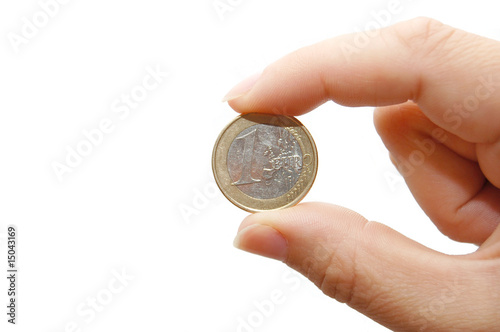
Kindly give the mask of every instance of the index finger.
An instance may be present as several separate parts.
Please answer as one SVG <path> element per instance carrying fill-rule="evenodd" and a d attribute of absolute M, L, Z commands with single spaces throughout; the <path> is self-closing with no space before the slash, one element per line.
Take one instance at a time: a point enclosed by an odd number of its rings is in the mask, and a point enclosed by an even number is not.
<path fill-rule="evenodd" d="M 459 30 L 427 18 L 418 18 L 380 30 L 337 37 L 303 48 L 288 55 L 267 67 L 246 93 L 241 94 L 241 86 L 228 94 L 229 105 L 239 112 L 260 112 L 299 115 L 307 112 L 328 100 L 350 106 L 380 106 L 403 103 L 409 100 L 415 101 L 432 122 L 469 142 L 491 144 L 500 140 L 500 112 L 497 108 L 500 102 L 500 43 Z"/>

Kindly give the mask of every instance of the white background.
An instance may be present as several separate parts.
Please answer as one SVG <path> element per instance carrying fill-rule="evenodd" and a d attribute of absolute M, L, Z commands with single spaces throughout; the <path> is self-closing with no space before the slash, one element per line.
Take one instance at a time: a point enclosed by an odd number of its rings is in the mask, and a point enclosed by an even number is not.
<path fill-rule="evenodd" d="M 72 0 L 62 4 L 46 24 L 16 48 L 11 41 L 13 34 L 22 36 L 22 27 L 42 10 L 39 2 L 33 0 L 1 1 L 0 10 L 0 236 L 2 272 L 6 270 L 5 230 L 9 223 L 18 226 L 18 326 L 6 324 L 7 282 L 3 276 L 0 283 L 0 331 L 80 331 L 385 331 L 383 327 L 345 306 L 326 297 L 310 283 L 280 263 L 239 251 L 231 246 L 239 223 L 248 214 L 231 205 L 214 187 L 210 163 L 213 144 L 220 130 L 237 115 L 221 99 L 234 84 L 292 50 L 336 35 L 364 29 L 367 23 L 374 21 L 373 13 L 388 9 L 390 1 L 296 1 L 232 0 L 231 10 L 219 16 L 212 1 L 123 1 Z M 329 103 L 300 118 L 315 138 L 319 153 L 319 173 L 306 201 L 326 201 L 343 205 L 381 222 L 430 247 L 450 254 L 472 252 L 475 247 L 455 243 L 440 234 L 419 208 L 387 157 L 387 152 L 373 129 L 371 108 L 352 109 Z M 390 24 L 423 15 L 492 38 L 500 39 L 497 9 L 494 1 L 400 1 L 400 13 L 390 17 Z M 83 131 L 94 130 L 104 118 L 113 122 L 113 129 L 60 182 L 53 168 L 54 161 L 64 165 L 68 147 L 75 149 L 85 138 Z M 122 94 L 128 94 L 142 84 L 148 67 L 170 73 L 128 116 L 112 111 Z M 275 294 L 281 294 L 279 302 L 259 313 L 259 303 L 266 306 Z M 124 273 L 130 279 L 120 283 L 115 275 Z M 97 298 L 98 310 L 88 305 L 91 298 Z"/>

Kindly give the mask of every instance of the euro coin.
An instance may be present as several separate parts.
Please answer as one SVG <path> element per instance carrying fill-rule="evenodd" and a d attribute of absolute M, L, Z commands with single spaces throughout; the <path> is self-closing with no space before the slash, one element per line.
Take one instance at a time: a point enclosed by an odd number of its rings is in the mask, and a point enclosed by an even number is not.
<path fill-rule="evenodd" d="M 301 201 L 310 189 L 315 179 L 318 163 L 316 146 L 310 133 L 296 118 L 288 116 L 256 113 L 249 113 L 237 117 L 222 130 L 215 144 L 212 157 L 212 167 L 216 183 L 226 198 L 238 207 L 250 212 L 256 212 L 290 207 Z"/>

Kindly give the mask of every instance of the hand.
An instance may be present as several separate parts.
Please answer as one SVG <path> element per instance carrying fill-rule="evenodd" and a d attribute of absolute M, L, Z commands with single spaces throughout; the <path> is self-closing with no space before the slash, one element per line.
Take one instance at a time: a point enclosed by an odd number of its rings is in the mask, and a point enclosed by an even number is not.
<path fill-rule="evenodd" d="M 378 106 L 374 113 L 375 126 L 418 203 L 441 231 L 452 239 L 481 245 L 477 251 L 469 255 L 451 256 L 436 252 L 417 243 L 379 223 L 367 220 L 358 214 L 342 207 L 320 203 L 307 203 L 283 210 L 249 215 L 241 225 L 234 243 L 238 248 L 282 261 L 306 276 L 326 294 L 350 306 L 389 328 L 402 331 L 447 331 L 500 330 L 500 204 L 500 43 L 455 29 L 430 19 L 419 18 L 373 32 L 368 44 L 361 48 L 355 46 L 355 35 L 340 36 L 299 50 L 268 66 L 260 76 L 254 76 L 233 88 L 225 98 L 235 111 L 277 113 L 296 116 L 307 112 L 328 100 L 350 106 Z"/>

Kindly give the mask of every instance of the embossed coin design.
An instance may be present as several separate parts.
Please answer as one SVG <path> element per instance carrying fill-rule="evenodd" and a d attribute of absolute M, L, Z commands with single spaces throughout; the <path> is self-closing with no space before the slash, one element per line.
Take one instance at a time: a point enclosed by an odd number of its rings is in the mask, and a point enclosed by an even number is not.
<path fill-rule="evenodd" d="M 317 171 L 317 152 L 315 144 L 309 132 L 296 118 L 287 116 L 253 113 L 239 116 L 234 120 L 222 131 L 217 140 L 213 151 L 212 166 L 216 182 L 224 195 L 235 205 L 247 211 L 254 212 L 277 209 L 295 205 L 305 196 L 313 184 Z"/>

